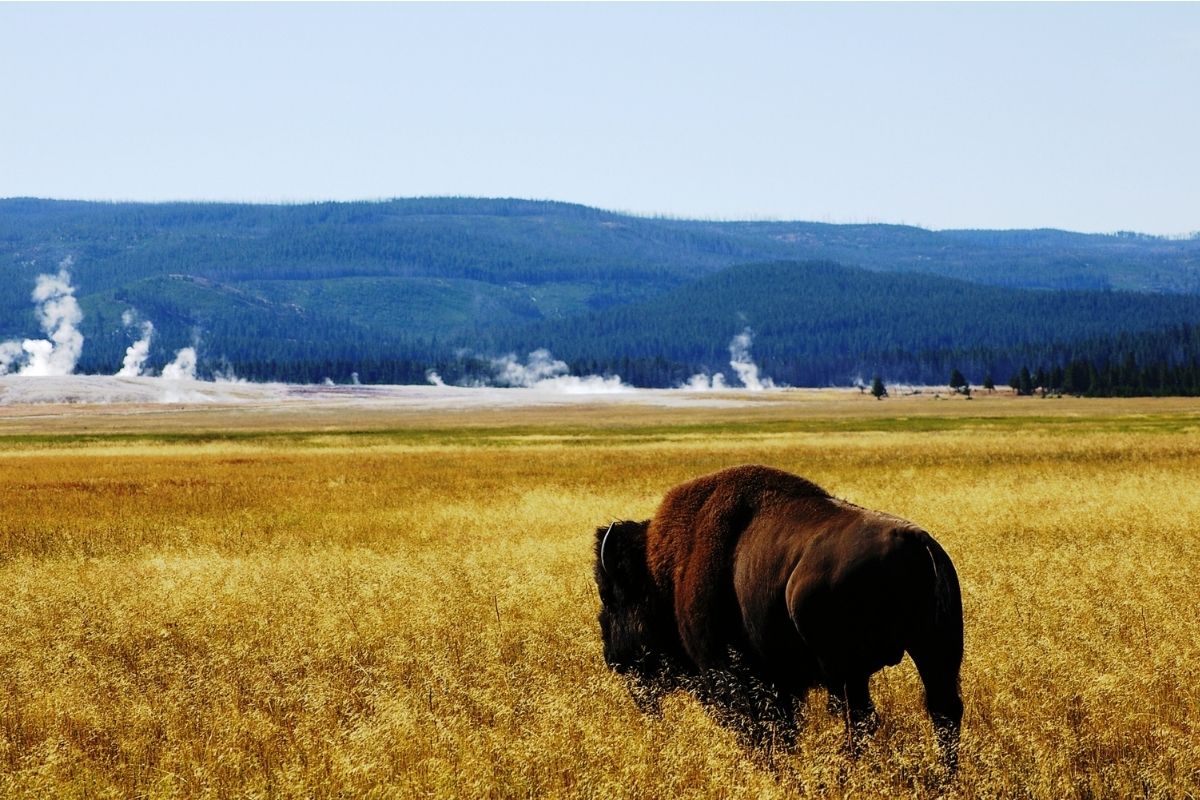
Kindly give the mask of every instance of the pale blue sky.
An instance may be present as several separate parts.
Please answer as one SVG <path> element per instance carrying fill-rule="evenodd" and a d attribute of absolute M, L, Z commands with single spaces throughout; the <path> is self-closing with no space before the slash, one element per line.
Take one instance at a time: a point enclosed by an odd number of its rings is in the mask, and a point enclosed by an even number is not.
<path fill-rule="evenodd" d="M 0 3 L 0 196 L 151 200 L 202 199 L 293 201 L 449 194 L 549 198 L 627 211 L 683 216 L 901 222 L 932 227 L 1059 227 L 1077 230 L 1181 233 L 1200 230 L 1200 4 L 854 4 L 588 4 L 365 4 L 103 4 L 57 5 Z"/>

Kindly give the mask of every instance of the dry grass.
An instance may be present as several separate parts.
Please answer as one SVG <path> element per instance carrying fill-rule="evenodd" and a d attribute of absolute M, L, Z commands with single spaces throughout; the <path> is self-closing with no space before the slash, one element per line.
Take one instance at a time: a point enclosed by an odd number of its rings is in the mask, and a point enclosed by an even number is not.
<path fill-rule="evenodd" d="M 901 421 L 861 402 L 838 410 L 696 415 L 673 425 L 668 412 L 576 411 L 540 424 L 527 415 L 410 424 L 365 434 L 277 432 L 222 438 L 185 436 L 0 438 L 0 796 L 788 797 L 931 796 L 939 790 L 936 754 L 911 662 L 876 676 L 872 686 L 885 722 L 865 756 L 853 763 L 843 755 L 841 726 L 814 695 L 797 751 L 768 764 L 744 751 L 685 694 L 671 697 L 661 717 L 642 716 L 601 660 L 590 558 L 593 528 L 613 515 L 647 516 L 670 484 L 721 466 L 756 460 L 799 472 L 856 502 L 909 517 L 931 530 L 949 550 L 963 578 L 968 634 L 962 771 L 950 794 L 965 797 L 1196 797 L 1200 783 L 1200 436 L 1196 417 L 1176 404 L 1132 401 L 1009 405 L 1017 411 L 926 413 L 931 401 Z"/>

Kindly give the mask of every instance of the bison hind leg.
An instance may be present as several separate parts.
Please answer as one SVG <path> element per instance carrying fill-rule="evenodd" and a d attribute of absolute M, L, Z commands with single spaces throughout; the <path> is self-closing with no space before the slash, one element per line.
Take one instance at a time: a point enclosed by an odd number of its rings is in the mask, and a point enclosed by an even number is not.
<path fill-rule="evenodd" d="M 946 653 L 935 647 L 909 649 L 925 687 L 926 706 L 932 722 L 940 752 L 947 769 L 952 776 L 957 770 L 961 722 L 963 714 L 963 705 L 959 691 L 959 673 L 961 658 L 951 647 Z"/>

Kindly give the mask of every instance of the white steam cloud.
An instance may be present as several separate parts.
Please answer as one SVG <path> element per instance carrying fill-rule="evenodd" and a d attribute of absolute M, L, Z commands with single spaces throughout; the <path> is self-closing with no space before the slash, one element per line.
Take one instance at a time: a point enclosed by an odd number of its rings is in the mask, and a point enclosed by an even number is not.
<path fill-rule="evenodd" d="M 77 326 L 82 322 L 83 314 L 75 298 L 69 271 L 74 261 L 69 256 L 61 262 L 58 274 L 42 274 L 37 277 L 32 299 L 37 305 L 37 318 L 47 339 L 26 339 L 18 345 L 16 341 L 0 342 L 0 374 L 5 374 L 16 368 L 18 374 L 29 376 L 59 376 L 72 374 L 82 351 L 84 338 Z"/>
<path fill-rule="evenodd" d="M 122 366 L 116 375 L 120 377 L 137 377 L 143 374 L 144 366 L 149 354 L 150 346 L 154 331 L 154 325 L 148 320 L 143 320 L 141 324 L 141 337 L 127 348 L 123 361 Z M 123 324 L 127 327 L 132 326 L 136 320 L 136 315 L 127 310 L 122 316 Z"/>
<path fill-rule="evenodd" d="M 710 376 L 705 373 L 698 373 L 694 375 L 685 383 L 678 388 L 688 391 L 704 391 L 723 390 L 729 388 L 726 383 L 725 377 L 723 373 L 718 372 Z"/>
<path fill-rule="evenodd" d="M 553 357 L 549 350 L 542 348 L 529 353 L 526 364 L 522 364 L 513 353 L 492 361 L 492 365 L 496 373 L 495 380 L 499 385 L 514 387 L 531 387 L 540 382 L 569 374 L 568 364 Z"/>
<path fill-rule="evenodd" d="M 760 376 L 760 369 L 750 356 L 750 349 L 753 339 L 753 332 L 748 326 L 740 333 L 734 336 L 728 347 L 731 359 L 729 363 L 737 378 L 747 390 L 756 392 L 776 388 L 774 381 L 768 377 Z M 706 373 L 697 373 L 679 388 L 690 391 L 704 391 L 721 390 L 729 388 L 723 373 L 718 372 L 710 376 Z"/>
<path fill-rule="evenodd" d="M 166 380 L 176 381 L 187 380 L 192 381 L 196 380 L 196 370 L 197 362 L 195 349 L 191 347 L 185 347 L 176 352 L 175 359 L 163 368 L 161 377 Z"/>
<path fill-rule="evenodd" d="M 732 339 L 729 346 L 729 350 L 731 358 L 730 365 L 745 388 L 751 391 L 762 391 L 767 389 L 776 388 L 774 382 L 768 377 L 760 377 L 759 368 L 750 355 L 750 348 L 753 338 L 753 332 L 748 327 Z"/>
<path fill-rule="evenodd" d="M 547 389 L 568 394 L 611 393 L 627 391 L 631 388 L 623 383 L 619 376 L 604 377 L 596 375 L 582 376 L 571 375 L 568 365 L 563 361 L 554 358 L 549 350 L 541 348 L 528 354 L 526 363 L 522 364 L 513 353 L 491 362 L 496 374 L 494 383 L 501 386 Z"/>
<path fill-rule="evenodd" d="M 172 361 L 162 368 L 161 374 L 156 377 L 146 367 L 155 330 L 153 323 L 149 319 L 140 320 L 136 311 L 128 310 L 122 316 L 122 322 L 127 327 L 139 325 L 141 333 L 140 338 L 127 348 L 121 369 L 116 373 L 116 377 L 131 378 L 149 378 L 151 383 L 160 387 L 161 395 L 160 402 L 208 402 L 210 398 L 197 384 L 203 383 L 227 385 L 248 383 L 235 375 L 231 365 L 226 364 L 222 367 L 214 370 L 210 380 L 203 380 L 198 377 L 198 357 L 195 345 L 177 350 Z"/>
<path fill-rule="evenodd" d="M 619 376 L 606 377 L 597 375 L 578 376 L 572 375 L 566 362 L 554 358 L 551 352 L 543 347 L 528 354 L 524 363 L 513 354 L 491 360 L 492 378 L 477 380 L 470 384 L 475 387 L 493 387 L 530 388 L 568 394 L 607 394 L 631 391 L 633 387 L 624 384 Z M 438 373 L 431 369 L 426 372 L 426 380 L 434 386 L 443 387 L 447 385 Z"/>
<path fill-rule="evenodd" d="M 145 368 L 155 331 L 153 323 L 147 319 L 140 320 L 136 311 L 128 310 L 122 314 L 122 322 L 127 328 L 138 324 L 142 336 L 127 348 L 121 369 L 116 373 L 116 377 L 152 377 L 153 373 Z M 195 345 L 178 349 L 172 361 L 165 366 L 158 377 L 165 381 L 200 381 L 197 375 L 198 357 Z M 243 384 L 248 382 L 236 376 L 231 365 L 227 363 L 222 367 L 213 369 L 210 382 L 222 384 Z M 178 392 L 167 390 L 174 397 L 178 397 Z"/>

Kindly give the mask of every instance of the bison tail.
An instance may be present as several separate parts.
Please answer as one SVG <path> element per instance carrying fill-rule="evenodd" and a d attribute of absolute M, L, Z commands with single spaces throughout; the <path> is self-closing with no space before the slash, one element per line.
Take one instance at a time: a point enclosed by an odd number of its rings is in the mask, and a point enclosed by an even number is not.
<path fill-rule="evenodd" d="M 963 614 L 961 600 L 961 589 L 956 571 L 948 555 L 932 537 L 926 537 L 925 548 L 929 556 L 933 570 L 933 600 L 932 627 L 936 637 L 958 652 L 958 659 L 961 660 L 963 645 Z"/>

